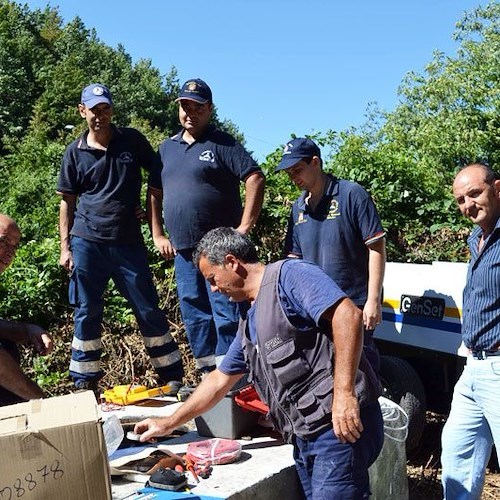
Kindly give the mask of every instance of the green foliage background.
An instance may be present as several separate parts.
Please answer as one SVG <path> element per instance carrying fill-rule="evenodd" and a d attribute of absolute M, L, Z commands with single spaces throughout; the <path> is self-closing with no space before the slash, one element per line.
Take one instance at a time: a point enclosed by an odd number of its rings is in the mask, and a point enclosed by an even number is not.
<path fill-rule="evenodd" d="M 57 222 L 59 201 L 55 189 L 60 162 L 66 145 L 85 129 L 76 107 L 82 88 L 92 81 L 106 82 L 114 95 L 116 124 L 139 128 L 155 146 L 178 129 L 177 106 L 174 100 L 180 87 L 175 67 L 165 76 L 146 59 L 133 62 L 123 46 L 112 48 L 100 41 L 94 29 L 88 29 L 78 17 L 64 25 L 57 9 L 30 10 L 28 6 L 7 0 L 0 0 L 0 171 L 3 180 L 0 186 L 0 211 L 17 219 L 23 233 L 23 243 L 13 265 L 0 278 L 0 317 L 28 320 L 55 329 L 68 322 L 71 313 L 66 298 L 66 276 L 58 266 L 59 250 Z M 465 240 L 470 228 L 457 211 L 449 188 L 458 166 L 477 159 L 489 162 L 493 168 L 498 168 L 500 152 L 500 4 L 492 3 L 465 14 L 456 26 L 455 38 L 461 47 L 455 57 L 434 53 L 423 74 L 409 73 L 400 85 L 398 106 L 391 113 L 370 106 L 364 126 L 341 131 L 327 130 L 313 137 L 325 150 L 324 167 L 340 177 L 359 182 L 371 193 L 378 207 L 388 234 L 388 256 L 391 261 L 467 260 Z M 267 181 L 264 208 L 258 225 L 252 235 L 264 260 L 279 258 L 289 210 L 298 193 L 283 173 L 273 173 L 282 153 L 278 150 L 269 153 L 262 165 Z M 179 321 L 171 265 L 162 261 L 154 250 L 147 229 L 145 238 L 151 253 L 151 263 L 164 304 L 173 321 Z M 126 328 L 134 325 L 133 315 L 117 292 L 111 286 L 108 292 L 107 322 Z M 230 120 L 220 120 L 215 112 L 214 122 L 244 141 L 244 137 Z M 48 385 L 54 378 L 47 376 Z M 49 374 L 50 366 L 43 368 Z"/>

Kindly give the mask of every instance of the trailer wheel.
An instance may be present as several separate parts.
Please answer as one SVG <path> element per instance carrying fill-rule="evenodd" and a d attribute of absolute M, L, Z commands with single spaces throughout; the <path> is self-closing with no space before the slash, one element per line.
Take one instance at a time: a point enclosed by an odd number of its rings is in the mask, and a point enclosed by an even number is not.
<path fill-rule="evenodd" d="M 408 416 L 408 436 L 406 442 L 406 449 L 408 457 L 418 447 L 425 426 L 426 408 L 426 399 L 423 385 L 417 373 L 409 363 L 403 359 L 392 356 L 381 356 L 380 373 L 384 396 L 401 406 Z"/>

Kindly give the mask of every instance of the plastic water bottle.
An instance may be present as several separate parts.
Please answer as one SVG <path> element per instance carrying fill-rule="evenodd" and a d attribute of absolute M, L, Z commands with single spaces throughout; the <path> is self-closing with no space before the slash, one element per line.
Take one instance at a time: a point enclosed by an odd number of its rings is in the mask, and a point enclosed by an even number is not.
<path fill-rule="evenodd" d="M 389 499 L 406 500 L 409 498 L 408 482 L 406 472 L 406 450 L 405 446 L 408 433 L 408 417 L 402 408 L 392 401 L 380 396 L 379 401 L 381 407 L 384 423 L 384 444 L 381 452 L 375 463 L 369 468 L 370 480 L 370 488 L 372 492 L 371 500 L 385 500 Z"/>
<path fill-rule="evenodd" d="M 103 429 L 104 437 L 106 445 L 108 457 L 112 455 L 116 451 L 123 440 L 124 436 L 124 432 L 123 428 L 119 419 L 116 415 L 111 414 L 104 420 L 103 425 Z"/>

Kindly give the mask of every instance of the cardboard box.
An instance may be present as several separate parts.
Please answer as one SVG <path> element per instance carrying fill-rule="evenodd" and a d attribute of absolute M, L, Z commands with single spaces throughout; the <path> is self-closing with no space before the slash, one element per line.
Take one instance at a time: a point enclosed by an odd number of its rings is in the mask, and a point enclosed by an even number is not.
<path fill-rule="evenodd" d="M 90 391 L 57 397 L 31 401 L 10 406 L 0 407 L 0 446 L 2 457 L 0 464 L 0 499 L 21 498 L 28 500 L 104 500 L 111 499 L 111 486 L 105 441 L 94 394 Z"/>

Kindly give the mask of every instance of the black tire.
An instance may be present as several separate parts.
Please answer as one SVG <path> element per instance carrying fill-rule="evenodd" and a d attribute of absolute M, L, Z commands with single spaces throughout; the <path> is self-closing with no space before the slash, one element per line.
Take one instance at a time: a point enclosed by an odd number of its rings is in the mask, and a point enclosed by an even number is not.
<path fill-rule="evenodd" d="M 407 456 L 417 449 L 425 427 L 426 419 L 426 400 L 424 387 L 418 374 L 408 362 L 402 359 L 392 356 L 381 356 L 380 375 L 384 392 L 384 396 L 401 406 L 408 416 L 408 436 L 406 442 L 406 446 Z"/>

